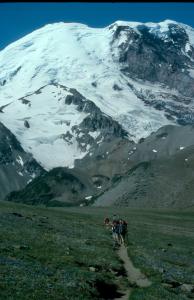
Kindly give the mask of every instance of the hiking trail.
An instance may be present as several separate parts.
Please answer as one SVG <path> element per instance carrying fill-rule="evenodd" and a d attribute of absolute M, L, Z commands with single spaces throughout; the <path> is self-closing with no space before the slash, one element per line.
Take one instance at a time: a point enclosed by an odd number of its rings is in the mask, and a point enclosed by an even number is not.
<path fill-rule="evenodd" d="M 143 274 L 142 274 L 140 270 L 136 268 L 135 267 L 132 262 L 127 252 L 127 248 L 122 244 L 119 249 L 118 252 L 118 254 L 120 258 L 124 263 L 124 267 L 126 271 L 129 283 L 130 283 L 130 287 L 129 288 L 121 298 L 114 299 L 117 300 L 128 300 L 132 291 L 135 287 L 140 287 L 142 288 L 147 287 L 151 285 L 151 283 L 147 277 Z"/>

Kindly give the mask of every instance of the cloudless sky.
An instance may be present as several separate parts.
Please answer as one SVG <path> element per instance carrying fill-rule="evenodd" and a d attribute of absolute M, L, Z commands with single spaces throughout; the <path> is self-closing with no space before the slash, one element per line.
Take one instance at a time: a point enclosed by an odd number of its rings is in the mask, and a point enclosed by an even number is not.
<path fill-rule="evenodd" d="M 169 19 L 184 23 L 194 27 L 194 3 L 184 2 L 166 2 L 156 3 L 158 2 L 137 3 L 133 2 L 123 3 L 116 2 L 110 3 L 106 2 L 102 3 L 80 2 L 75 3 L 47 2 L 28 2 L 4 3 L 0 2 L 0 50 L 10 43 L 39 28 L 49 23 L 60 22 L 77 22 L 86 24 L 92 27 L 104 27 L 109 25 L 117 20 L 147 22 L 158 22 Z"/>

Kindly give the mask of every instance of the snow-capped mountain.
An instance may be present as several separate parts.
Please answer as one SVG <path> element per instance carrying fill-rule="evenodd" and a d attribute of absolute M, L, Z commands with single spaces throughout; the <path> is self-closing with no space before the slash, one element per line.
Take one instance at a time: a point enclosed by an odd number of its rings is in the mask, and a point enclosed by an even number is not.
<path fill-rule="evenodd" d="M 128 138 L 137 142 L 140 138 L 148 136 L 152 132 L 165 125 L 178 123 L 183 124 L 192 124 L 194 120 L 194 30 L 188 26 L 169 20 L 158 23 L 139 23 L 118 21 L 105 28 L 90 28 L 86 25 L 75 23 L 62 23 L 49 24 L 38 30 L 11 44 L 0 52 L 0 113 L 0 121 L 12 131 L 27 152 L 31 152 L 36 159 L 47 169 L 59 166 L 73 167 L 75 159 L 83 157 L 106 138 L 110 132 L 112 137 L 125 137 L 128 131 Z M 86 103 L 89 108 L 84 109 Z"/>

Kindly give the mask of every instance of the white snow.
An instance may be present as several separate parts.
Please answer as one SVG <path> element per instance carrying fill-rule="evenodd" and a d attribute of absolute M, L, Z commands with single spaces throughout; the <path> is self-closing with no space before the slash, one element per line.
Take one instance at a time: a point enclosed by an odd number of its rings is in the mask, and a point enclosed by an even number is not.
<path fill-rule="evenodd" d="M 186 147 L 180 146 L 180 148 L 178 149 L 182 150 Z"/>
<path fill-rule="evenodd" d="M 136 28 L 138 25 L 142 25 L 144 23 L 138 22 L 131 22 L 127 21 L 117 20 L 117 21 L 110 25 L 111 26 L 128 26 L 132 28 Z"/>
<path fill-rule="evenodd" d="M 138 32 L 138 27 L 145 26 L 149 28 L 150 32 L 154 32 L 155 33 L 160 34 L 168 32 L 169 28 L 168 25 L 171 24 L 179 24 L 175 21 L 171 20 L 165 20 L 161 22 L 157 23 L 151 22 L 141 23 L 143 22 L 137 22 L 119 21 L 119 20 L 110 25 L 110 26 L 114 26 L 113 28 L 117 26 L 127 26 L 131 28 L 132 28 Z"/>
<path fill-rule="evenodd" d="M 189 37 L 189 41 L 190 45 L 192 45 L 194 48 L 194 28 L 191 27 L 185 24 L 181 23 L 179 23 L 181 27 L 182 26 L 185 30 L 186 32 Z"/>
<path fill-rule="evenodd" d="M 86 196 L 85 199 L 87 200 L 89 200 L 93 197 L 91 196 Z"/>
<path fill-rule="evenodd" d="M 127 42 L 128 38 L 126 33 L 124 32 L 122 32 L 119 39 L 118 46 L 119 46 Z"/>
<path fill-rule="evenodd" d="M 193 79 L 194 77 L 194 69 L 189 69 L 189 74 Z"/>
<path fill-rule="evenodd" d="M 89 146 L 85 153 L 80 150 L 74 135 L 71 131 L 72 125 L 79 125 L 87 114 L 78 112 L 73 105 L 65 105 L 65 97 L 71 92 L 49 84 L 54 81 L 70 88 L 74 88 L 97 105 L 103 112 L 119 122 L 133 136 L 133 140 L 137 142 L 141 137 L 145 137 L 162 126 L 174 123 L 166 118 L 164 112 L 156 110 L 152 107 L 146 106 L 137 97 L 127 84 L 128 82 L 133 84 L 137 90 L 149 90 L 156 94 L 165 91 L 164 87 L 154 84 L 130 80 L 121 73 L 119 64 L 116 58 L 118 53 L 117 46 L 126 41 L 126 34 L 123 32 L 116 44 L 111 45 L 112 40 L 116 27 L 121 25 L 128 26 L 140 34 L 138 30 L 139 26 L 148 26 L 151 32 L 160 36 L 165 39 L 167 36 L 169 23 L 180 24 L 187 32 L 189 36 L 189 42 L 186 48 L 186 52 L 190 45 L 194 45 L 194 30 L 189 26 L 168 20 L 158 23 L 149 23 L 116 21 L 110 30 L 109 25 L 105 28 L 90 28 L 85 25 L 77 23 L 56 23 L 47 25 L 39 29 L 11 44 L 0 52 L 0 83 L 6 80 L 5 84 L 0 86 L 0 105 L 11 104 L 3 109 L 5 113 L 0 115 L 0 119 L 16 136 L 26 151 L 32 153 L 35 158 L 47 169 L 59 166 L 73 167 L 75 159 L 83 157 L 88 152 Z M 68 142 L 60 136 L 68 131 L 73 135 L 73 139 Z M 116 82 L 122 89 L 119 93 L 112 88 Z M 30 104 L 24 104 L 18 99 L 22 97 L 29 100 Z M 23 123 L 25 119 L 30 121 L 30 128 L 26 128 Z M 48 85 L 37 94 L 30 95 L 45 85 Z M 88 133 L 96 139 L 99 132 Z M 91 84 L 94 80 L 97 84 L 96 89 Z M 176 91 L 165 89 L 169 93 L 176 93 Z M 194 70 L 189 70 L 192 77 Z M 98 143 L 102 143 L 103 137 Z M 114 52 L 115 58 L 111 57 Z"/>
<path fill-rule="evenodd" d="M 87 115 L 86 113 L 78 112 L 75 105 L 65 105 L 65 99 L 69 92 L 59 87 L 59 86 L 50 85 L 43 88 L 40 94 L 35 94 L 24 97 L 26 100 L 30 101 L 31 105 L 30 108 L 27 104 L 23 104 L 22 101 L 14 101 L 11 105 L 7 107 L 2 117 L 2 120 L 7 126 L 16 136 L 21 143 L 24 149 L 28 152 L 32 152 L 35 159 L 42 164 L 44 168 L 49 169 L 60 166 L 68 166 L 74 163 L 75 158 L 82 158 L 86 153 L 81 151 L 74 135 L 70 143 L 63 139 L 61 135 L 70 130 L 70 129 L 65 120 L 70 120 L 71 126 L 79 125 Z M 30 128 L 23 127 L 23 118 L 30 118 Z M 55 96 L 60 92 L 63 100 L 59 102 Z M 16 160 L 21 164 L 23 163 L 21 157 Z"/>
<path fill-rule="evenodd" d="M 24 164 L 24 163 L 21 157 L 18 155 L 18 158 L 17 156 L 16 160 L 22 167 Z"/>
<path fill-rule="evenodd" d="M 127 154 L 131 155 L 135 152 L 132 150 Z"/>
<path fill-rule="evenodd" d="M 190 43 L 187 42 L 185 46 L 185 52 L 187 52 L 191 50 L 191 46 Z"/>
<path fill-rule="evenodd" d="M 93 132 L 89 132 L 89 135 L 93 137 L 95 139 L 100 135 L 100 131 L 95 131 Z"/>
<path fill-rule="evenodd" d="M 97 144 L 99 144 L 103 142 L 104 138 L 102 137 L 98 142 L 97 140 Z"/>
<path fill-rule="evenodd" d="M 81 132 L 78 134 L 79 138 L 83 136 L 84 134 L 85 133 Z"/>

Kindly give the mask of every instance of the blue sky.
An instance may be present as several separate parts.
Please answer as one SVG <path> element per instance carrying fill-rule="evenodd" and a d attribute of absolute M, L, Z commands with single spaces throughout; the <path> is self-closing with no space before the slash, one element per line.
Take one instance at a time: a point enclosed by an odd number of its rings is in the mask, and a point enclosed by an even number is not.
<path fill-rule="evenodd" d="M 80 22 L 92 27 L 104 27 L 118 20 L 148 22 L 158 22 L 167 19 L 169 19 L 184 23 L 194 27 L 194 3 L 185 2 L 163 2 L 159 3 L 155 2 L 139 3 L 132 2 L 126 3 L 105 3 L 86 3 L 74 3 L 68 2 L 64 3 L 58 2 L 43 3 L 39 2 L 25 3 L 15 2 L 17 3 L 0 3 L 0 50 L 10 43 L 27 34 L 45 25 L 45 24 L 63 21 L 66 22 Z"/>

